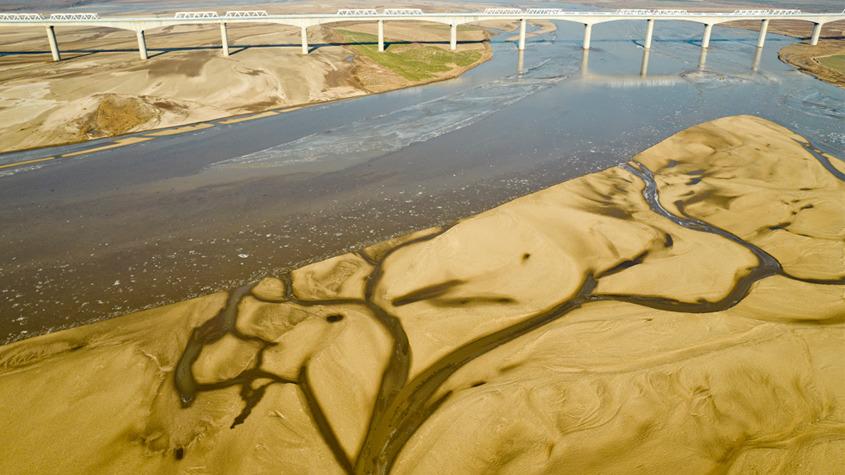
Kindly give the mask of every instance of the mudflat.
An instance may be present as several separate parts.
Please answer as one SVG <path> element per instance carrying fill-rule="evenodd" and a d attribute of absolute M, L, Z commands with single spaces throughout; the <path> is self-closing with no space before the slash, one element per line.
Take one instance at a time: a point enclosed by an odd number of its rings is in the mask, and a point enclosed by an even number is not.
<path fill-rule="evenodd" d="M 57 472 L 396 473 L 547 473 L 574 472 L 675 473 L 679 465 L 689 473 L 834 473 L 845 452 L 845 165 L 785 128 L 754 116 L 734 116 L 699 125 L 673 136 L 622 165 L 560 184 L 451 225 L 419 232 L 233 290 L 0 347 L 1 473 Z"/>

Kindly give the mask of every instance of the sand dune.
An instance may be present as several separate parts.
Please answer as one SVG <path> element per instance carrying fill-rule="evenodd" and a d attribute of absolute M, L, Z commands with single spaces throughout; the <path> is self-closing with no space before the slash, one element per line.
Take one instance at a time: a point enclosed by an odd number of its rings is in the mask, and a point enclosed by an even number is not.
<path fill-rule="evenodd" d="M 0 347 L 0 397 L 6 408 L 0 417 L 3 473 L 183 473 L 679 473 L 840 473 L 845 443 L 845 182 L 822 166 L 823 154 L 791 131 L 753 116 L 724 118 L 683 131 L 621 166 L 563 183 L 444 228 L 426 230 L 236 290 Z"/>

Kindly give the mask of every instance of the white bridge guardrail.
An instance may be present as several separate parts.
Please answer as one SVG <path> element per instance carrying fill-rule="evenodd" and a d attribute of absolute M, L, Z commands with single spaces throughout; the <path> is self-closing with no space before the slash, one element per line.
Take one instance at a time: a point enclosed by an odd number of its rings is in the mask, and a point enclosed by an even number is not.
<path fill-rule="evenodd" d="M 226 18 L 261 18 L 270 16 L 267 11 L 260 10 L 253 10 L 249 11 L 228 11 L 224 14 Z"/>
<path fill-rule="evenodd" d="M 741 16 L 781 16 L 798 15 L 802 14 L 802 11 L 797 9 L 742 9 L 733 11 L 733 14 Z"/>
<path fill-rule="evenodd" d="M 560 15 L 564 13 L 563 9 L 555 8 L 530 8 L 525 12 L 529 15 Z"/>
<path fill-rule="evenodd" d="M 388 16 L 420 16 L 425 14 L 421 9 L 405 8 L 391 8 L 383 10 L 383 15 Z"/>
<path fill-rule="evenodd" d="M 35 13 L 5 13 L 0 15 L 0 21 L 15 22 L 42 21 L 45 19 L 39 14 Z"/>
<path fill-rule="evenodd" d="M 203 11 L 201 12 L 176 12 L 173 18 L 180 19 L 210 19 L 219 18 L 218 12 Z"/>
<path fill-rule="evenodd" d="M 49 18 L 50 21 L 83 21 L 98 20 L 100 16 L 96 13 L 60 13 L 56 14 L 51 14 Z"/>
<path fill-rule="evenodd" d="M 339 9 L 336 14 L 339 16 L 375 16 L 380 15 L 376 9 Z"/>
<path fill-rule="evenodd" d="M 519 15 L 523 14 L 523 10 L 518 8 L 488 8 L 483 11 L 483 15 Z"/>
<path fill-rule="evenodd" d="M 660 17 L 684 16 L 691 17 L 786 17 L 808 15 L 799 9 L 738 9 L 731 12 L 691 12 L 681 9 L 618 9 L 614 11 L 567 11 L 560 8 L 529 8 L 524 10 L 519 8 L 501 7 L 497 8 L 489 8 L 474 14 L 488 16 L 578 16 L 603 17 L 607 16 Z M 330 16 L 345 17 L 372 17 L 377 16 L 396 17 L 419 16 L 446 16 L 454 14 L 440 13 L 429 14 L 418 8 L 385 8 L 380 12 L 375 9 L 338 9 L 335 14 L 285 15 L 271 14 L 264 10 L 227 11 L 223 16 L 214 11 L 190 11 L 176 12 L 172 18 L 179 20 L 210 20 L 232 18 L 247 19 L 290 16 L 295 17 L 326 17 Z M 0 22 L 7 23 L 50 22 L 78 22 L 108 20 L 114 20 L 100 17 L 98 13 L 53 13 L 46 17 L 38 13 L 0 13 Z M 137 20 L 151 20 L 154 18 L 137 18 Z M 460 15 L 473 15 L 473 13 L 461 13 Z"/>
<path fill-rule="evenodd" d="M 618 9 L 615 14 L 624 15 L 649 16 L 666 16 L 687 15 L 690 13 L 686 10 L 674 9 Z"/>

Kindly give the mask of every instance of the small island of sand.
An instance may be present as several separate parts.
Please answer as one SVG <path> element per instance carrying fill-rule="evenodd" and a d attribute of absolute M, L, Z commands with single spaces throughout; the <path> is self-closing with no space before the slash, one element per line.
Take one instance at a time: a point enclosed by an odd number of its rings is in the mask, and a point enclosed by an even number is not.
<path fill-rule="evenodd" d="M 753 116 L 724 118 L 683 131 L 619 166 L 555 186 L 445 227 L 422 231 L 238 289 L 0 347 L 1 473 L 676 473 L 681 465 L 686 473 L 835 473 L 845 457 L 845 165 L 783 127 Z"/>

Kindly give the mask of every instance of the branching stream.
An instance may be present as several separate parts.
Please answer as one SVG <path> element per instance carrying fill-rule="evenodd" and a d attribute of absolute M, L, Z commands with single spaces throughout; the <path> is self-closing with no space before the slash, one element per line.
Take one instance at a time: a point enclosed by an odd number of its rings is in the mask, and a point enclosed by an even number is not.
<path fill-rule="evenodd" d="M 445 227 L 424 236 L 399 244 L 377 258 L 363 251 L 358 255 L 373 266 L 365 287 L 364 298 L 314 300 L 302 299 L 295 295 L 291 274 L 284 276 L 286 297 L 279 301 L 262 300 L 271 303 L 283 302 L 306 307 L 338 305 L 359 306 L 390 334 L 392 341 L 390 355 L 384 369 L 369 423 L 359 452 L 352 456 L 345 451 L 308 381 L 308 360 L 303 365 L 294 381 L 261 369 L 263 352 L 276 343 L 240 333 L 236 326 L 239 304 L 247 296 L 261 300 L 249 287 L 242 287 L 231 294 L 225 307 L 213 318 L 193 331 L 175 371 L 175 386 L 185 407 L 190 406 L 200 393 L 238 385 L 245 407 L 233 422 L 232 427 L 242 423 L 260 401 L 270 384 L 296 384 L 304 397 L 315 425 L 340 466 L 348 473 L 365 474 L 386 474 L 390 472 L 407 442 L 450 396 L 450 391 L 435 397 L 444 383 L 461 368 L 498 347 L 562 318 L 587 304 L 608 301 L 623 302 L 660 310 L 701 314 L 723 311 L 734 307 L 748 295 L 755 283 L 772 276 L 780 276 L 805 283 L 831 285 L 845 285 L 845 276 L 826 280 L 800 278 L 787 273 L 775 257 L 757 246 L 728 231 L 691 216 L 685 210 L 683 202 L 674 203 L 681 215 L 673 214 L 662 205 L 653 172 L 640 163 L 632 162 L 621 166 L 645 184 L 642 195 L 653 212 L 687 229 L 716 235 L 742 246 L 756 257 L 757 263 L 739 276 L 732 289 L 720 300 L 687 302 L 664 297 L 598 293 L 596 289 L 602 279 L 640 264 L 647 256 L 647 252 L 632 260 L 622 261 L 607 269 L 594 271 L 586 275 L 574 296 L 562 296 L 558 303 L 515 324 L 466 343 L 443 356 L 413 378 L 409 377 L 412 355 L 409 339 L 399 318 L 387 309 L 389 303 L 380 301 L 378 290 L 382 284 L 385 262 L 398 250 L 432 240 L 450 229 Z M 212 384 L 199 384 L 194 377 L 192 366 L 206 346 L 220 340 L 226 335 L 260 344 L 260 350 L 253 366 L 232 379 Z M 823 164 L 826 159 L 818 150 L 807 148 Z M 828 163 L 825 168 L 842 180 L 842 174 Z M 810 323 L 842 323 L 841 318 Z M 258 381 L 268 381 L 256 387 Z"/>

